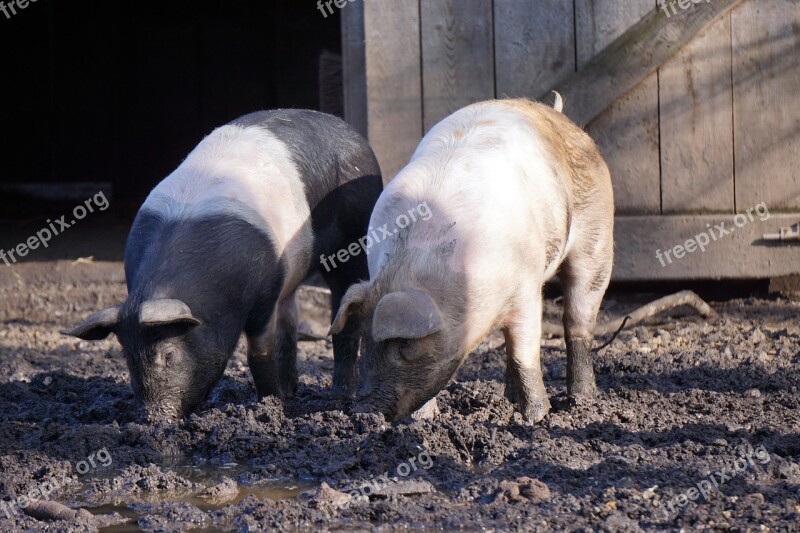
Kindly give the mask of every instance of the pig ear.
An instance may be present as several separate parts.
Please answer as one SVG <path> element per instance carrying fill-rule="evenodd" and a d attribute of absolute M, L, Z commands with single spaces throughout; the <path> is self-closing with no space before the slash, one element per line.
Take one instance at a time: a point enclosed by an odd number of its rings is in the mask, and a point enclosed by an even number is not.
<path fill-rule="evenodd" d="M 382 298 L 378 304 L 373 318 L 372 333 L 374 340 L 379 342 L 391 339 L 415 339 L 422 338 L 442 330 L 444 326 L 444 320 L 438 307 L 429 294 L 421 291 L 402 291 L 388 294 Z"/>
<path fill-rule="evenodd" d="M 358 283 L 351 286 L 347 291 L 343 297 L 336 315 L 329 330 L 328 335 L 337 334 L 343 330 L 350 314 L 360 305 L 365 301 L 368 294 L 367 283 Z"/>
<path fill-rule="evenodd" d="M 162 326 L 178 324 L 184 324 L 192 326 L 196 326 L 201 324 L 200 320 L 195 318 L 187 304 L 179 300 L 169 299 L 160 299 L 156 300 L 150 300 L 143 303 L 140 310 L 139 319 L 140 324 L 144 326 Z"/>
<path fill-rule="evenodd" d="M 105 339 L 110 334 L 115 331 L 119 321 L 120 305 L 102 310 L 92 315 L 81 325 L 71 330 L 66 330 L 60 333 L 72 336 L 85 340 L 98 340 Z"/>

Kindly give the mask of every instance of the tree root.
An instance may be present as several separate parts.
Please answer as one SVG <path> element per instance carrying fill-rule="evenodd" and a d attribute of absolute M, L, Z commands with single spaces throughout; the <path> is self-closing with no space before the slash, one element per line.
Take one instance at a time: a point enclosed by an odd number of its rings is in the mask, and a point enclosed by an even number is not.
<path fill-rule="evenodd" d="M 707 319 L 716 317 L 716 312 L 693 291 L 685 290 L 656 300 L 639 308 L 623 317 L 598 325 L 595 329 L 595 335 L 600 336 L 621 331 L 623 325 L 627 327 L 633 326 L 649 318 L 666 310 L 686 305 L 692 308 L 701 316 Z M 549 322 L 543 322 L 542 333 L 557 337 L 564 337 L 563 325 Z"/>

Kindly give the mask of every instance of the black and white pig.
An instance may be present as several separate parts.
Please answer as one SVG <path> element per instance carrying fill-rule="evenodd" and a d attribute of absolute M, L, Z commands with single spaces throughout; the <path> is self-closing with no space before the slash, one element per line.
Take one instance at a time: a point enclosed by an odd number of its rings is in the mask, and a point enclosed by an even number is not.
<path fill-rule="evenodd" d="M 221 377 L 243 331 L 248 339 L 248 362 L 259 397 L 293 395 L 297 387 L 296 353 L 298 312 L 296 300 L 297 287 L 316 268 L 331 287 L 334 311 L 349 285 L 369 276 L 364 255 L 353 257 L 333 268 L 321 269 L 318 257 L 332 255 L 361 238 L 367 230 L 369 216 L 383 187 L 378 163 L 366 141 L 340 118 L 309 110 L 278 110 L 252 113 L 213 131 L 190 153 L 180 166 L 154 189 L 137 214 L 127 242 L 124 261 L 129 295 L 122 305 L 100 311 L 68 334 L 87 340 L 99 340 L 115 332 L 123 348 L 134 390 L 152 417 L 180 417 L 201 404 Z M 334 336 L 334 389 L 344 394 L 355 392 L 358 339 L 352 327 Z"/>
<path fill-rule="evenodd" d="M 473 104 L 444 119 L 424 137 L 407 166 L 386 186 L 369 221 L 372 227 L 388 226 L 392 236 L 374 243 L 368 251 L 370 280 L 352 286 L 345 296 L 330 331 L 341 332 L 358 323 L 363 335 L 358 410 L 380 410 L 391 418 L 411 414 L 447 385 L 467 356 L 493 330 L 499 328 L 505 335 L 507 356 L 506 393 L 530 422 L 538 422 L 549 412 L 550 404 L 543 380 L 540 359 L 543 284 L 557 272 L 564 291 L 568 391 L 573 396 L 592 395 L 595 385 L 591 352 L 596 316 L 611 274 L 613 258 L 613 196 L 609 170 L 591 138 L 556 109 L 525 100 L 499 100 Z M 408 224 L 404 212 L 423 203 L 433 213 L 429 220 Z"/>

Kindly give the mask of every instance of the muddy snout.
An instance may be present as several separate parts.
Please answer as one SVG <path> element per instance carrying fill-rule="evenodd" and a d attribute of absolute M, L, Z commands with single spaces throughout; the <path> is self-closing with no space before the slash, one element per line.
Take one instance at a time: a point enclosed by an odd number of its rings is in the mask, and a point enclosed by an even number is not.
<path fill-rule="evenodd" d="M 351 413 L 356 413 L 383 414 L 386 418 L 391 419 L 394 413 L 393 401 L 384 397 L 381 393 L 381 389 L 373 384 L 371 380 L 367 379 L 358 389 L 355 400 L 351 408 Z"/>
<path fill-rule="evenodd" d="M 363 383 L 359 388 L 356 394 L 355 402 L 350 410 L 354 413 L 374 413 L 380 410 L 372 403 L 371 399 L 373 396 L 373 386 L 369 383 Z"/>

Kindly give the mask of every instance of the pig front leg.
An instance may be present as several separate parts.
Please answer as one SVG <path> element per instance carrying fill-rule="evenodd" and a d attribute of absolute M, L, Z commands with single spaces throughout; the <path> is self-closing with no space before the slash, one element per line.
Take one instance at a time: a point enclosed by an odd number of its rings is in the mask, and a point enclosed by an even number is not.
<path fill-rule="evenodd" d="M 346 397 L 350 397 L 354 395 L 357 383 L 357 357 L 360 341 L 356 327 L 352 326 L 348 324 L 340 334 L 333 335 L 334 364 L 333 383 L 334 393 L 339 396 Z"/>
<path fill-rule="evenodd" d="M 360 343 L 360 334 L 357 320 L 348 320 L 345 326 L 341 332 L 332 336 L 334 357 L 333 391 L 336 396 L 347 398 L 354 397 L 357 386 L 357 362 Z M 369 277 L 365 258 L 360 256 L 329 272 L 322 272 L 323 276 L 331 290 L 331 297 L 332 315 L 335 315 L 347 290 L 351 285 Z"/>
<path fill-rule="evenodd" d="M 567 351 L 567 385 L 568 395 L 574 399 L 590 398 L 597 392 L 592 357 L 592 349 L 595 323 L 602 299 L 610 278 L 611 267 L 610 254 L 607 261 L 600 258 L 579 255 L 568 259 L 559 275 L 564 289 L 564 312 L 563 321 Z"/>
<path fill-rule="evenodd" d="M 503 330 L 506 342 L 507 361 L 506 374 L 506 397 L 517 405 L 523 415 L 529 423 L 536 423 L 542 420 L 550 410 L 550 402 L 544 385 L 540 359 L 542 300 L 541 294 L 538 290 L 532 298 L 522 298 L 523 302 L 510 318 Z"/>

